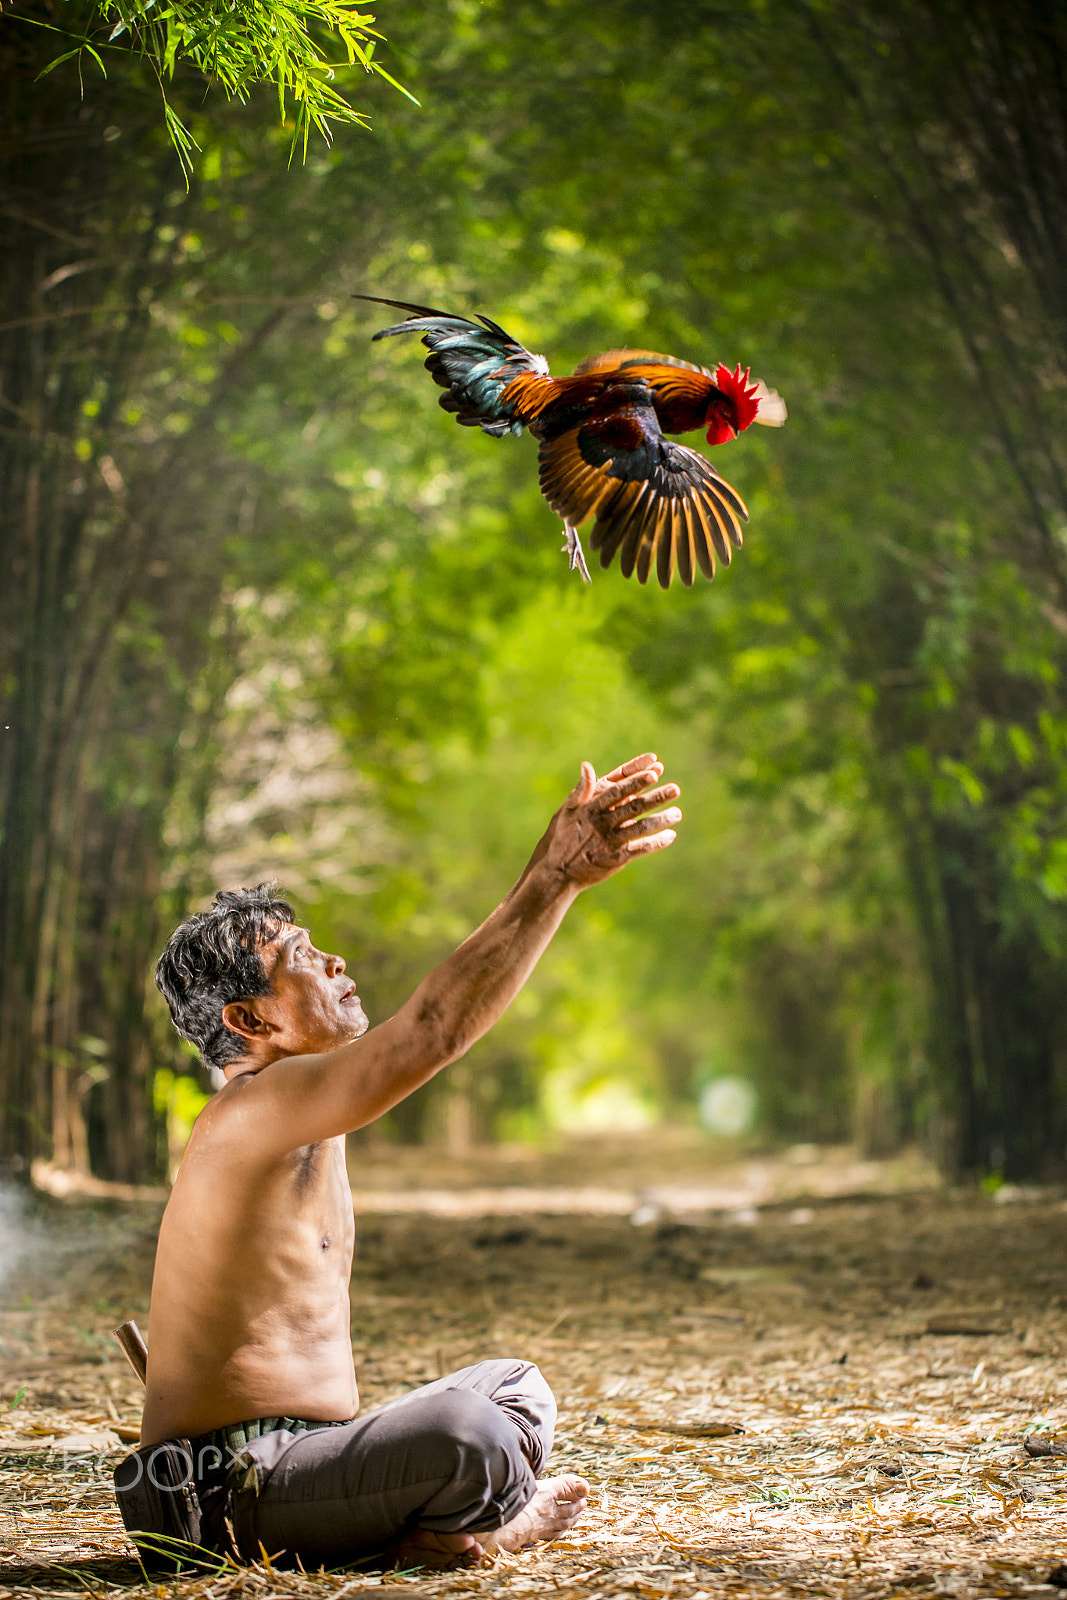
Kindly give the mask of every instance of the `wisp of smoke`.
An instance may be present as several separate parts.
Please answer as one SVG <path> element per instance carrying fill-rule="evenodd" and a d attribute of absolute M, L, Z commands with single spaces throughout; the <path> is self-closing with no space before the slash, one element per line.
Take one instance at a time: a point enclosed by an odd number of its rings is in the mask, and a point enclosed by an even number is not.
<path fill-rule="evenodd" d="M 5 1287 L 19 1260 L 30 1245 L 29 1228 L 25 1215 L 23 1198 L 19 1191 L 9 1184 L 0 1184 L 0 1289 Z"/>

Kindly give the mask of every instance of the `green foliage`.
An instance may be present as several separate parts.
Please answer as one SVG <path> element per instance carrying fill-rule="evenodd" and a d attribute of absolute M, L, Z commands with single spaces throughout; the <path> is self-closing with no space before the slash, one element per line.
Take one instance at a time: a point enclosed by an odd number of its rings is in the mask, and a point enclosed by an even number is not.
<path fill-rule="evenodd" d="M 78 40 L 75 46 L 49 62 L 41 76 L 72 59 L 90 58 L 106 76 L 106 64 L 100 52 L 132 53 L 149 64 L 160 88 L 167 132 L 187 175 L 192 172 L 197 139 L 167 95 L 177 69 L 193 70 L 224 91 L 228 99 L 246 102 L 251 87 L 270 82 L 276 87 L 279 121 L 292 127 L 291 155 L 299 151 L 306 161 L 310 133 L 314 128 L 329 145 L 332 123 L 369 127 L 369 120 L 333 84 L 353 67 L 380 77 L 412 99 L 375 56 L 382 36 L 373 26 L 375 17 L 361 8 L 361 0 L 222 0 L 171 0 L 163 6 L 152 0 L 105 0 L 88 6 L 84 0 L 61 0 L 69 19 L 43 24 Z"/>
<path fill-rule="evenodd" d="M 909 245 L 910 213 L 801 7 L 609 3 L 581 16 L 557 0 L 397 10 L 389 35 L 425 110 L 395 102 L 373 137 L 312 151 L 303 171 L 277 174 L 277 129 L 257 112 L 188 119 L 203 155 L 187 195 L 162 185 L 150 135 L 103 143 L 98 250 L 110 263 L 104 286 L 63 278 L 48 304 L 102 343 L 59 348 L 56 384 L 73 395 L 54 469 L 99 546 L 122 553 L 137 526 L 154 530 L 133 601 L 108 631 L 107 725 L 87 758 L 94 915 L 119 927 L 107 880 L 117 843 L 158 822 L 159 915 L 176 914 L 218 879 L 283 872 L 322 939 L 351 955 L 374 1016 L 385 1015 L 502 894 L 586 754 L 606 766 L 634 748 L 656 748 L 685 784 L 686 830 L 669 856 L 624 875 L 576 910 L 527 993 L 472 1059 L 463 1088 L 484 1131 L 531 1130 L 540 1115 L 573 1116 L 605 1085 L 626 1085 L 630 1103 L 694 1115 L 695 1091 L 710 1077 L 738 1074 L 757 1087 L 764 1128 L 792 1139 L 858 1134 L 874 1148 L 920 1132 L 959 1165 L 1011 1175 L 1061 1137 L 1054 1042 L 1064 1019 L 1057 974 L 1067 950 L 1067 732 L 1062 603 L 1016 469 L 936 273 Z M 565 370 L 587 352 L 631 342 L 703 361 L 740 359 L 786 395 L 792 416 L 782 434 L 747 435 L 714 458 L 753 510 L 745 548 L 712 586 L 646 592 L 608 572 L 581 590 L 558 555 L 559 527 L 538 496 L 533 442 L 474 437 L 442 414 L 415 348 L 370 344 L 376 314 L 349 298 L 359 290 L 490 313 Z M 91 127 L 145 128 L 141 90 L 86 82 Z M 443 1124 L 445 1088 L 434 1088 L 396 1118 L 409 1135 Z M 990 282 L 1033 327 L 1022 279 L 999 245 Z M 103 330 L 120 330 L 130 304 L 142 307 L 135 358 L 120 370 Z M 1063 412 L 1059 381 L 1026 363 L 1050 425 Z M 946 136 L 931 114 L 922 135 L 941 158 Z M 844 7 L 818 13 L 847 28 Z"/>
<path fill-rule="evenodd" d="M 153 1097 L 155 1110 L 166 1125 L 169 1143 L 172 1149 L 182 1149 L 187 1142 L 196 1118 L 210 1099 L 210 1095 L 201 1090 L 192 1076 L 173 1072 L 168 1068 L 161 1068 L 154 1074 Z"/>

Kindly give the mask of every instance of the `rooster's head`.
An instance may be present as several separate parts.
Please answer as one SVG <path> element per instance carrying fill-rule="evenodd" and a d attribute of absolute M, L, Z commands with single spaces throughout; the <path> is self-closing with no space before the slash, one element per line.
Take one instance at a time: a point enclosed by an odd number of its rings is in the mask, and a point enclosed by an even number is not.
<path fill-rule="evenodd" d="M 758 385 L 750 383 L 750 369 L 741 370 L 739 363 L 733 372 L 720 362 L 715 375 L 716 391 L 711 398 L 706 417 L 708 444 L 714 446 L 728 442 L 750 426 L 755 421 L 759 410 Z"/>

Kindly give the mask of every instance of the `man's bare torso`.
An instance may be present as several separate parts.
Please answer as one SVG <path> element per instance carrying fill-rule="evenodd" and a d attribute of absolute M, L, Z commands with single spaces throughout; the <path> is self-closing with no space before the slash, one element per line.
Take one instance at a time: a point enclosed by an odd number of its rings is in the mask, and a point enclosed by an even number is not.
<path fill-rule="evenodd" d="M 349 1420 L 357 1414 L 358 1396 L 350 1340 L 349 1286 L 355 1229 L 342 1136 L 258 1162 L 241 1103 L 242 1089 L 251 1079 L 236 1078 L 206 1107 L 193 1132 L 161 1224 L 152 1291 L 147 1385 L 141 1444 L 190 1435 L 263 1416 L 289 1416 L 315 1420 Z"/>

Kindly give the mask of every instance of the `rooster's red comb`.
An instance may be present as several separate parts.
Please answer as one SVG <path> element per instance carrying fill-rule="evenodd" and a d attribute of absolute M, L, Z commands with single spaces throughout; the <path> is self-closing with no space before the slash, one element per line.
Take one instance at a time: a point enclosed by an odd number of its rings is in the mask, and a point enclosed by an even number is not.
<path fill-rule="evenodd" d="M 745 368 L 743 375 L 739 362 L 733 372 L 720 362 L 717 368 L 714 379 L 716 386 L 732 403 L 735 410 L 737 432 L 744 431 L 755 421 L 759 410 L 758 383 L 750 383 L 750 368 Z"/>

